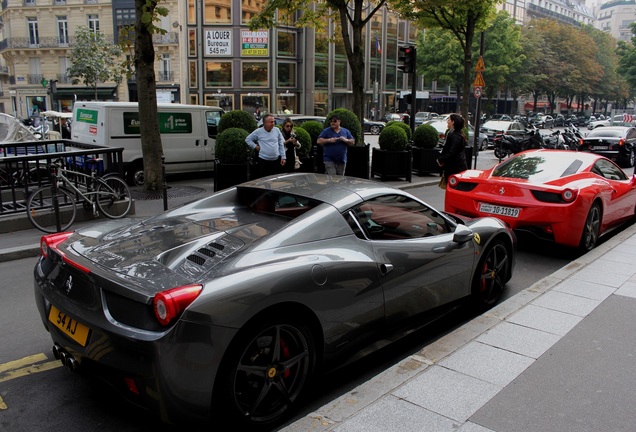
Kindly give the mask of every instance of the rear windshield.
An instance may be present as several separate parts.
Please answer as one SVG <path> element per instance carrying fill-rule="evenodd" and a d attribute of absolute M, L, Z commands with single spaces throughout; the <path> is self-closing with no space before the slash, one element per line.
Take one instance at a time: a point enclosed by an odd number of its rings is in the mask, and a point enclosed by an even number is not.
<path fill-rule="evenodd" d="M 292 219 L 301 215 L 321 204 L 320 201 L 305 197 L 283 192 L 273 191 L 254 188 L 237 188 L 237 204 L 242 207 L 246 207 L 258 212 L 274 214 Z"/>
<path fill-rule="evenodd" d="M 623 136 L 623 131 L 619 130 L 611 129 L 598 128 L 591 131 L 587 134 L 586 138 L 591 137 L 615 137 L 619 138 Z"/>
<path fill-rule="evenodd" d="M 550 157 L 548 161 L 545 156 L 539 155 L 520 155 L 510 159 L 496 167 L 493 171 L 492 176 L 522 179 L 537 183 L 541 183 L 577 173 L 581 168 L 583 164 L 581 160 L 572 157 L 575 153 L 563 153 L 563 157 Z"/>

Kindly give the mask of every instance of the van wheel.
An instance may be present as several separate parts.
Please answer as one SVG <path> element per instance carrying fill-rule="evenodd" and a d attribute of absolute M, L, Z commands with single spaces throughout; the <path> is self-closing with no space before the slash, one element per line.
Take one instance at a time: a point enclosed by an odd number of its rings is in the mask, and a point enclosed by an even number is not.
<path fill-rule="evenodd" d="M 136 163 L 138 164 L 131 165 L 129 171 L 127 171 L 126 179 L 129 185 L 136 186 L 142 186 L 144 183 L 144 170 L 142 164 Z"/>

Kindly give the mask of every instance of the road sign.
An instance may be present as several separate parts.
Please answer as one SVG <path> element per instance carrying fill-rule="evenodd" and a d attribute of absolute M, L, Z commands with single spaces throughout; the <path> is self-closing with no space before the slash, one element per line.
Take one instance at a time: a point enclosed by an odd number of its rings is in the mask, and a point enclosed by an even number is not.
<path fill-rule="evenodd" d="M 475 67 L 475 71 L 480 72 L 484 72 L 485 70 L 485 66 L 484 61 L 482 56 L 480 56 Z"/>
<path fill-rule="evenodd" d="M 482 76 L 481 72 L 478 72 L 472 85 L 474 86 L 472 87 L 485 87 L 485 83 Z"/>
<path fill-rule="evenodd" d="M 482 87 L 478 86 L 474 87 L 474 94 L 475 98 L 480 98 L 482 94 Z"/>

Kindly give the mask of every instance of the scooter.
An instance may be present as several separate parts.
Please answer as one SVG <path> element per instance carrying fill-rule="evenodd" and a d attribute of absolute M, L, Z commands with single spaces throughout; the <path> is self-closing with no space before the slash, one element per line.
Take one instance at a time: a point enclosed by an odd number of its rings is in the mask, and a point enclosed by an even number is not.
<path fill-rule="evenodd" d="M 530 130 L 530 134 L 528 137 L 518 138 L 508 135 L 502 134 L 504 133 L 497 134 L 493 140 L 494 144 L 494 154 L 500 161 L 505 158 L 512 155 L 527 150 L 532 149 L 545 148 L 545 143 L 540 132 L 536 129 Z"/>

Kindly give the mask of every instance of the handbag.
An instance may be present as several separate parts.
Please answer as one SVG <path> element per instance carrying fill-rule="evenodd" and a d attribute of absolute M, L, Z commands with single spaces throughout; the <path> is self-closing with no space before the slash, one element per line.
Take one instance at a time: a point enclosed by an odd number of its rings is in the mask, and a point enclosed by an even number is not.
<path fill-rule="evenodd" d="M 441 177 L 438 186 L 442 189 L 446 189 L 447 183 L 446 175 L 443 173 L 442 172 Z"/>
<path fill-rule="evenodd" d="M 297 155 L 296 157 L 295 155 L 294 169 L 297 170 L 299 169 L 302 164 L 302 163 Z"/>

